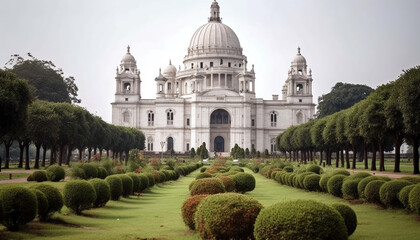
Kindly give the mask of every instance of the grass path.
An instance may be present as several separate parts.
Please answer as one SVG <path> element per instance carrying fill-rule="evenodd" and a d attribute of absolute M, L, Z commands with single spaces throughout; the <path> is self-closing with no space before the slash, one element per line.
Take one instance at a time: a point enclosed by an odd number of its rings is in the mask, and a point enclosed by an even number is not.
<path fill-rule="evenodd" d="M 358 225 L 356 231 L 349 239 L 354 240 L 403 240 L 420 239 L 420 222 L 418 217 L 414 214 L 408 214 L 403 210 L 384 210 L 373 204 L 354 204 L 350 206 L 356 211 L 358 219 Z M 259 174 L 254 174 L 256 181 L 256 186 L 255 190 L 247 194 L 256 199 L 266 207 L 278 202 L 286 200 L 307 199 L 311 199 L 328 204 L 338 202 L 347 203 L 343 199 L 334 197 L 330 194 L 309 192 L 291 187 L 282 185 L 272 180 L 266 178 Z M 247 168 L 246 172 L 251 172 Z"/>

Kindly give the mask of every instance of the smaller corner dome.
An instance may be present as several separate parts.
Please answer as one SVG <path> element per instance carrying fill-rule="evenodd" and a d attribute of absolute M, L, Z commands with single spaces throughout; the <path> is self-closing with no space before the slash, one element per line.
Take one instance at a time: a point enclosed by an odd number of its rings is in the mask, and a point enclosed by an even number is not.
<path fill-rule="evenodd" d="M 131 55 L 130 50 L 130 46 L 127 47 L 127 52 L 123 57 L 121 61 L 121 64 L 136 64 L 136 62 L 135 58 Z"/>
<path fill-rule="evenodd" d="M 177 71 L 176 67 L 171 64 L 171 61 L 169 61 L 169 65 L 163 70 L 163 76 L 168 77 L 175 77 L 175 76 L 177 72 Z"/>
<path fill-rule="evenodd" d="M 306 61 L 305 57 L 302 56 L 300 52 L 300 47 L 298 47 L 298 52 L 294 59 L 292 60 L 292 64 L 305 64 L 306 66 Z"/>

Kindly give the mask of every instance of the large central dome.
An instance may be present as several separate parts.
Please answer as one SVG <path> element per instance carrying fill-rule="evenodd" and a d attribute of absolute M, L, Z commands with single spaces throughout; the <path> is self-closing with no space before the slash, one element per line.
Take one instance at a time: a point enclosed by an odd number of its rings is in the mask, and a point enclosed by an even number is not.
<path fill-rule="evenodd" d="M 200 27 L 192 36 L 188 50 L 188 56 L 190 57 L 204 55 L 208 56 L 210 54 L 224 54 L 231 55 L 242 56 L 242 49 L 238 38 L 234 31 L 229 27 L 221 22 L 220 15 L 220 9 L 218 4 L 215 0 L 211 6 L 211 16 L 208 23 Z"/>

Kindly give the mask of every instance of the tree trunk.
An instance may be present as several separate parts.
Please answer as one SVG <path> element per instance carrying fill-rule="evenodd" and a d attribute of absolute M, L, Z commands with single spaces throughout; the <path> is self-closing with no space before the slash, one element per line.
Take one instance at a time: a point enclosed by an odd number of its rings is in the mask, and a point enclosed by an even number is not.
<path fill-rule="evenodd" d="M 413 140 L 413 174 L 419 174 L 419 149 L 418 151 L 419 145 L 419 138 L 417 137 L 416 136 Z"/>
<path fill-rule="evenodd" d="M 336 152 L 336 168 L 340 167 L 339 166 L 340 156 L 340 150 L 337 149 Z"/>
<path fill-rule="evenodd" d="M 379 143 L 379 157 L 380 171 L 385 171 L 384 158 L 384 144 L 383 140 L 380 140 Z"/>
<path fill-rule="evenodd" d="M 345 148 L 345 150 L 346 154 L 345 152 L 346 158 L 345 156 L 346 160 L 346 168 L 349 169 L 350 169 L 350 159 L 349 152 L 349 148 L 348 143 Z"/>
<path fill-rule="evenodd" d="M 36 153 L 34 167 L 35 169 L 39 169 L 39 165 L 40 153 L 41 144 L 35 144 L 36 148 Z"/>
<path fill-rule="evenodd" d="M 44 144 L 43 146 L 43 154 L 41 166 L 44 167 L 45 167 L 46 154 L 47 148 Z"/>
<path fill-rule="evenodd" d="M 371 167 L 371 171 L 376 171 L 376 160 L 377 146 L 375 142 L 373 143 L 372 144 L 372 152 Z"/>
<path fill-rule="evenodd" d="M 93 148 L 94 153 L 92 154 L 96 155 L 97 153 L 97 148 L 95 148 L 97 147 Z"/>
<path fill-rule="evenodd" d="M 25 151 L 26 149 L 25 153 L 26 157 L 25 155 L 25 170 L 29 170 L 30 168 L 30 164 L 29 151 L 29 147 L 30 145 L 28 141 L 25 145 Z"/>
<path fill-rule="evenodd" d="M 5 158 L 5 164 L 4 169 L 9 169 L 10 155 L 10 148 L 12 145 L 13 141 L 11 140 L 5 140 L 4 142 L 6 154 L 5 156 L 6 160 Z"/>
<path fill-rule="evenodd" d="M 103 148 L 99 148 L 100 160 L 102 159 L 102 154 Z"/>
<path fill-rule="evenodd" d="M 19 145 L 20 153 L 19 157 L 19 161 L 18 168 L 23 168 L 23 164 L 24 152 L 25 145 L 23 141 L 18 141 Z"/>
<path fill-rule="evenodd" d="M 322 165 L 323 159 L 323 150 L 320 150 L 320 165 Z"/>
<path fill-rule="evenodd" d="M 340 153 L 341 151 L 341 167 L 344 168 L 344 149 L 341 149 Z"/>
<path fill-rule="evenodd" d="M 368 143 L 365 142 L 363 146 L 364 156 L 364 168 L 367 169 L 368 169 Z"/>
<path fill-rule="evenodd" d="M 65 147 L 62 143 L 59 147 L 59 156 L 58 165 L 61 166 L 62 164 L 64 149 Z"/>
<path fill-rule="evenodd" d="M 82 159 L 82 149 L 79 148 L 78 151 L 79 149 L 79 160 L 81 163 Z"/>
<path fill-rule="evenodd" d="M 91 155 L 92 149 L 90 146 L 88 149 L 88 161 L 89 163 L 91 159 Z"/>
<path fill-rule="evenodd" d="M 110 150 L 106 150 L 107 155 L 106 153 L 107 157 L 108 158 L 109 158 L 109 154 L 110 156 L 109 151 Z"/>
<path fill-rule="evenodd" d="M 394 137 L 395 152 L 394 161 L 394 172 L 400 172 L 400 153 L 401 143 L 400 136 L 397 132 Z"/>
<path fill-rule="evenodd" d="M 66 165 L 70 166 L 68 165 L 70 165 L 70 160 L 72 159 L 70 159 L 72 155 L 72 151 L 73 147 L 69 146 L 68 147 L 68 148 L 66 160 Z"/>
<path fill-rule="evenodd" d="M 353 158 L 352 169 L 356 169 L 357 155 L 357 145 L 353 145 Z"/>
<path fill-rule="evenodd" d="M 51 150 L 50 155 L 50 165 L 56 164 L 55 163 L 55 156 L 56 158 L 55 153 L 55 144 L 52 144 L 51 147 L 50 152 Z"/>

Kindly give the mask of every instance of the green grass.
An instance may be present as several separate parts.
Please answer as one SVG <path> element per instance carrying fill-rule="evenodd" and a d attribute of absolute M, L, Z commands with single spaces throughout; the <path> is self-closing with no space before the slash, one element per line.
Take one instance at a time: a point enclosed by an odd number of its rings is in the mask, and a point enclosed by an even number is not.
<path fill-rule="evenodd" d="M 12 175 L 12 179 L 26 178 L 31 174 L 27 173 L 13 173 Z M 0 173 L 0 180 L 9 180 L 9 174 L 7 173 Z"/>
<path fill-rule="evenodd" d="M 0 226 L 0 239 L 58 239 L 62 240 L 87 239 L 140 239 L 151 238 L 176 239 L 200 239 L 199 234 L 188 231 L 182 220 L 180 210 L 182 203 L 189 196 L 188 185 L 200 171 L 196 171 L 189 176 L 181 178 L 177 181 L 164 183 L 154 187 L 148 192 L 139 197 L 132 196 L 128 199 L 123 198 L 119 201 L 111 201 L 103 208 L 84 211 L 84 216 L 76 216 L 63 207 L 62 213 L 56 215 L 55 223 L 41 223 L 34 221 L 22 227 L 22 231 L 15 233 L 5 231 Z M 349 240 L 396 239 L 416 239 L 420 234 L 420 223 L 417 216 L 413 214 L 408 214 L 403 210 L 384 210 L 372 204 L 358 204 L 350 206 L 357 212 L 359 224 L 355 232 Z M 337 198 L 325 193 L 315 193 L 284 186 L 259 174 L 254 174 L 257 181 L 255 190 L 246 194 L 260 201 L 265 207 L 281 201 L 299 199 L 311 199 L 326 203 L 345 202 L 343 199 Z M 54 183 L 50 182 L 43 182 L 63 189 L 65 182 Z M 28 187 L 37 183 L 27 182 L 16 184 Z M 0 189 L 5 186 L 0 185 Z"/>

